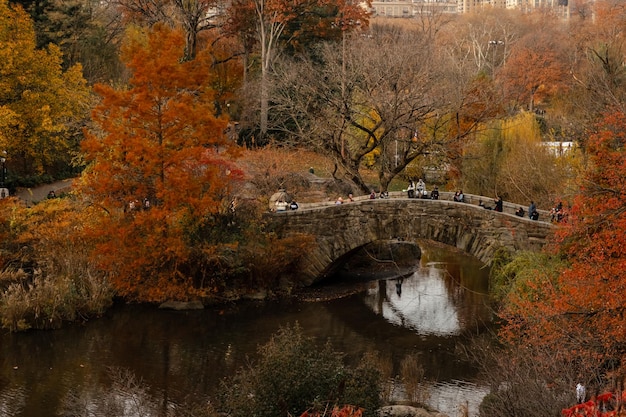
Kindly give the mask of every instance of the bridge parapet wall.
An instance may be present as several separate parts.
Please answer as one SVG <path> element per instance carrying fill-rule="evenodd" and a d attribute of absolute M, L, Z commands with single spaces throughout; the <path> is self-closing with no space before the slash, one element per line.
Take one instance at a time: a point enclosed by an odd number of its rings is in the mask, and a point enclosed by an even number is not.
<path fill-rule="evenodd" d="M 494 198 L 488 198 L 483 196 L 470 194 L 464 194 L 466 204 L 475 205 L 477 206 L 481 200 L 486 205 L 492 207 L 496 204 Z M 335 205 L 335 201 L 329 201 L 325 201 L 312 203 L 301 203 L 300 206 L 303 209 L 308 209 L 324 207 Z M 513 214 L 520 206 L 524 209 L 527 215 L 528 206 L 523 206 L 505 201 L 503 203 L 503 212 Z M 441 191 L 439 201 L 454 201 L 454 192 L 445 191 Z M 408 199 L 406 192 L 394 191 L 396 192 L 389 192 L 389 199 Z M 541 219 L 549 219 L 549 210 L 538 209 Z M 355 202 L 365 201 L 369 201 L 370 199 L 368 195 L 354 197 Z"/>
<path fill-rule="evenodd" d="M 490 264 L 496 251 L 502 247 L 512 250 L 540 250 L 555 226 L 549 223 L 483 209 L 475 205 L 445 200 L 425 200 L 402 198 L 374 199 L 362 199 L 340 205 L 328 204 L 313 206 L 308 205 L 302 209 L 272 214 L 272 221 L 277 232 L 282 236 L 292 233 L 304 233 L 316 236 L 317 247 L 305 255 L 301 269 L 305 284 L 311 284 L 325 277 L 331 266 L 343 256 L 360 247 L 378 240 L 398 239 L 403 240 L 427 239 L 443 243 L 460 249 L 476 257 L 486 264 Z"/>

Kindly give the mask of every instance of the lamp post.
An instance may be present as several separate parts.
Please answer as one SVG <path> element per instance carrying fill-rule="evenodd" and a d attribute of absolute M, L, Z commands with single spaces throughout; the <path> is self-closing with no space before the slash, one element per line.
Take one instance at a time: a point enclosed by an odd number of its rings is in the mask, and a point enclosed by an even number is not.
<path fill-rule="evenodd" d="M 492 77 L 496 76 L 495 75 L 495 61 L 496 47 L 504 44 L 504 41 L 500 40 L 490 40 L 488 43 L 491 48 L 492 46 Z"/>
<path fill-rule="evenodd" d="M 5 149 L 0 156 L 1 170 L 2 170 L 1 174 L 0 191 L 0 199 L 3 198 L 7 197 L 9 194 L 8 189 L 5 188 L 6 174 L 6 157 L 7 153 Z"/>

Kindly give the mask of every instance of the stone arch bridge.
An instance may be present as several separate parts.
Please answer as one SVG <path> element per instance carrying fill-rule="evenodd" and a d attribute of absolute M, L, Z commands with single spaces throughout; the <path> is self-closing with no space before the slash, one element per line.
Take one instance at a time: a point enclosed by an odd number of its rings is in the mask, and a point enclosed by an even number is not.
<path fill-rule="evenodd" d="M 502 247 L 512 251 L 541 249 L 547 238 L 557 227 L 548 221 L 529 219 L 527 215 L 521 218 L 513 213 L 518 206 L 505 202 L 504 212 L 487 210 L 477 205 L 478 197 L 466 195 L 467 203 L 453 202 L 444 192 L 440 200 L 409 199 L 398 193 L 387 199 L 375 199 L 359 198 L 352 202 L 336 205 L 331 202 L 315 204 L 301 204 L 298 210 L 273 213 L 270 219 L 273 228 L 280 237 L 293 233 L 302 233 L 314 235 L 318 244 L 305 254 L 299 271 L 302 282 L 306 285 L 322 280 L 338 260 L 359 248 L 377 241 L 392 240 L 414 241 L 418 239 L 431 240 L 458 248 L 490 265 L 495 252 Z M 547 220 L 545 211 L 542 216 Z"/>

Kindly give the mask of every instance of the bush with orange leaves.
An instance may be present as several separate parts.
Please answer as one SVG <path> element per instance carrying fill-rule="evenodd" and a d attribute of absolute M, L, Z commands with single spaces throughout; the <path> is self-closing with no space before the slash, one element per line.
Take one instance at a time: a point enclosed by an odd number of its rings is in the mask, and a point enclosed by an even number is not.
<path fill-rule="evenodd" d="M 361 417 L 363 413 L 363 409 L 349 405 L 346 405 L 342 407 L 334 406 L 330 414 L 330 417 Z M 318 411 L 311 411 L 307 410 L 299 417 L 325 417 L 328 415 L 326 409 L 322 414 Z"/>

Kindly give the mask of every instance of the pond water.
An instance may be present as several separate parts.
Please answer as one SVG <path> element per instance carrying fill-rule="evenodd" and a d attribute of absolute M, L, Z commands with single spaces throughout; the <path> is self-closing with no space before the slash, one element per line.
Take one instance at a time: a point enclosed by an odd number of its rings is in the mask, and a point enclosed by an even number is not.
<path fill-rule="evenodd" d="M 396 279 L 361 283 L 361 290 L 342 298 L 324 301 L 248 302 L 197 311 L 179 311 L 159 310 L 145 306 L 115 306 L 100 319 L 54 331 L 34 331 L 22 334 L 0 334 L 0 416 L 31 417 L 77 415 L 101 416 L 114 410 L 118 416 L 169 416 L 179 404 L 209 400 L 223 377 L 232 374 L 256 354 L 258 346 L 264 344 L 281 327 L 298 323 L 304 333 L 323 341 L 329 340 L 335 350 L 344 352 L 348 360 L 355 360 L 368 351 L 376 351 L 390 359 L 393 375 L 399 375 L 401 361 L 408 355 L 417 355 L 424 370 L 423 397 L 430 406 L 452 417 L 459 415 L 459 405 L 468 404 L 471 415 L 476 415 L 481 398 L 488 392 L 487 387 L 476 380 L 476 371 L 455 349 L 491 326 L 492 314 L 486 293 L 488 270 L 475 259 L 448 249 L 422 245 L 423 253 L 419 267 L 401 280 Z M 400 386 L 390 393 L 391 397 L 401 399 L 404 395 Z"/>

